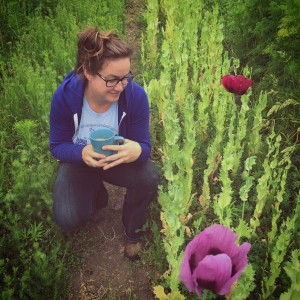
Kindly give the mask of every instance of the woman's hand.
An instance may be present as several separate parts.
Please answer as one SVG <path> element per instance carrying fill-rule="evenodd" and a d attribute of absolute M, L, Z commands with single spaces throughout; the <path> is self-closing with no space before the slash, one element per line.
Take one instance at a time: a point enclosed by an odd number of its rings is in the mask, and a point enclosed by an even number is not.
<path fill-rule="evenodd" d="M 82 151 L 82 158 L 85 163 L 86 164 L 91 167 L 103 167 L 108 164 L 104 161 L 106 157 L 104 154 L 101 154 L 94 151 L 92 146 L 91 144 L 85 146 Z"/>
<path fill-rule="evenodd" d="M 134 141 L 127 139 L 125 139 L 125 144 L 121 145 L 111 145 L 103 146 L 103 150 L 112 150 L 117 152 L 117 153 L 107 157 L 103 160 L 101 160 L 104 165 L 103 164 L 103 169 L 106 170 L 122 163 L 130 163 L 136 161 L 140 155 L 142 150 L 140 144 Z"/>

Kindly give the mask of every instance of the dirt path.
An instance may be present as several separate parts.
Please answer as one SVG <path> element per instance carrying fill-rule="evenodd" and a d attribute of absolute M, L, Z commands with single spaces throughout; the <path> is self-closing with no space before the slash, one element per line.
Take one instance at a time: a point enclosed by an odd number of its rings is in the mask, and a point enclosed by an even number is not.
<path fill-rule="evenodd" d="M 133 50 L 133 54 L 131 62 L 131 70 L 135 74 L 137 74 L 139 70 L 138 69 L 140 57 L 140 34 L 139 32 L 140 30 L 138 22 L 139 22 L 139 18 L 141 18 L 143 12 L 142 12 L 144 8 L 142 2 L 144 1 L 136 0 L 129 0 L 127 1 L 126 14 L 126 26 L 125 33 L 127 42 L 129 43 Z"/>
<path fill-rule="evenodd" d="M 68 299 L 72 300 L 81 299 L 125 299 L 123 300 L 136 299 L 150 300 L 154 299 L 147 271 L 138 261 L 134 262 L 123 256 L 125 238 L 124 231 L 121 219 L 122 209 L 120 208 L 125 190 L 121 188 L 106 184 L 109 194 L 109 204 L 102 212 L 101 219 L 96 223 L 91 223 L 79 232 L 74 238 L 74 250 L 80 252 L 82 257 L 82 265 L 74 271 L 72 282 L 72 289 L 69 295 Z"/>

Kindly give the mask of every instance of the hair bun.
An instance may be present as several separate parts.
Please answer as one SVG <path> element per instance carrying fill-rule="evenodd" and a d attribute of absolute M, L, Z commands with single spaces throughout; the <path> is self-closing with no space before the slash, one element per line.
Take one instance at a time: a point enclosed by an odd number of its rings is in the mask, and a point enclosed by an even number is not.
<path fill-rule="evenodd" d="M 96 27 L 89 27 L 84 30 L 78 34 L 77 55 L 77 59 L 75 69 L 77 74 L 83 73 L 84 68 L 94 75 L 104 64 L 105 60 L 110 59 L 114 59 L 127 57 L 131 57 L 132 51 L 128 44 L 111 31 L 106 32 L 102 32 Z"/>

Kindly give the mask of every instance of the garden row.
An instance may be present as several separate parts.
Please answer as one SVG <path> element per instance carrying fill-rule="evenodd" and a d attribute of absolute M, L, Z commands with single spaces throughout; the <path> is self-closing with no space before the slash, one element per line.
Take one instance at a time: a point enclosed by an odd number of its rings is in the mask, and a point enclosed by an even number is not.
<path fill-rule="evenodd" d="M 270 98 L 267 91 L 256 89 L 254 94 L 250 88 L 245 95 L 239 96 L 227 92 L 221 84 L 221 78 L 228 74 L 252 76 L 252 70 L 245 66 L 240 66 L 238 58 L 232 58 L 224 48 L 224 17 L 226 10 L 221 12 L 219 6 L 208 1 L 194 1 L 148 0 L 146 13 L 147 27 L 143 37 L 142 58 L 144 84 L 151 102 L 152 116 L 152 135 L 155 153 L 162 159 L 160 167 L 163 171 L 163 183 L 160 188 L 159 196 L 161 227 L 163 244 L 159 257 L 165 258 L 169 267 L 163 273 L 154 290 L 158 299 L 195 299 L 179 280 L 180 268 L 186 245 L 196 234 L 215 223 L 228 227 L 237 234 L 239 243 L 246 241 L 252 245 L 248 257 L 249 263 L 232 292 L 231 299 L 285 299 L 300 294 L 296 282 L 299 271 L 294 266 L 299 264 L 300 254 L 299 245 L 300 196 L 298 187 L 291 182 L 291 172 L 295 167 L 292 160 L 299 146 L 291 141 L 283 143 L 284 133 L 279 134 L 265 116 L 270 106 Z M 214 300 L 217 296 L 206 288 L 203 297 Z M 294 263 L 286 263 L 292 259 Z M 254 86 L 260 85 L 255 81 Z"/>

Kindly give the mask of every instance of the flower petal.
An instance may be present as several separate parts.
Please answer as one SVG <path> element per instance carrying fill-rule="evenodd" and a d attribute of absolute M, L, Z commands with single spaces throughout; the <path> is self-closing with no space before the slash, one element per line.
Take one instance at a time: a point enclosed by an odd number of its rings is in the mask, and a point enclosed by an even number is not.
<path fill-rule="evenodd" d="M 180 270 L 179 279 L 183 282 L 190 292 L 195 291 L 196 286 L 192 279 L 192 274 L 196 268 L 199 262 L 205 257 L 210 246 L 206 236 L 201 233 L 193 238 L 188 244 L 185 250 Z"/>
<path fill-rule="evenodd" d="M 227 75 L 223 76 L 221 81 L 224 88 L 229 92 L 234 93 L 235 91 L 234 84 L 233 79 L 234 81 L 234 76 L 232 75 Z"/>
<path fill-rule="evenodd" d="M 226 227 L 218 224 L 216 224 L 207 228 L 199 234 L 195 236 L 193 240 L 189 242 L 186 248 L 182 262 L 180 270 L 179 279 L 183 282 L 190 292 L 195 291 L 196 285 L 192 279 L 192 275 L 198 264 L 206 255 L 215 255 L 223 253 L 230 254 L 236 253 L 235 248 L 237 248 L 235 242 L 237 238 L 236 234 Z"/>
<path fill-rule="evenodd" d="M 202 233 L 202 234 L 206 236 L 206 240 L 208 240 L 209 246 L 208 252 L 207 255 L 211 255 L 210 254 L 214 255 L 224 253 L 228 254 L 230 256 L 234 255 L 236 253 L 238 246 L 236 245 L 237 235 L 232 231 L 228 228 L 222 225 L 216 224 L 205 229 Z"/>
<path fill-rule="evenodd" d="M 246 267 L 248 263 L 247 255 L 250 250 L 251 246 L 249 243 L 243 243 L 242 245 L 238 247 L 238 251 L 231 257 L 232 265 L 232 272 L 231 277 L 224 285 L 219 291 L 219 294 L 222 295 L 229 294 L 230 292 L 231 285 L 239 278 L 243 271 Z"/>
<path fill-rule="evenodd" d="M 237 246 L 236 243 L 237 235 L 228 228 L 222 225 L 216 224 L 207 228 L 199 234 L 195 236 L 193 240 L 187 245 L 181 265 L 179 279 L 183 282 L 190 292 L 196 291 L 199 295 L 202 292 L 197 283 L 193 278 L 198 266 L 206 256 L 217 256 L 225 253 L 230 258 L 232 266 L 229 278 L 224 282 L 224 286 L 218 286 L 218 288 L 220 295 L 226 294 L 229 292 L 231 284 L 236 280 L 247 265 L 247 254 L 250 249 L 250 244 L 245 243 L 241 246 Z"/>
<path fill-rule="evenodd" d="M 197 295 L 200 297 L 202 296 L 202 289 L 208 289 L 218 293 L 219 291 L 230 278 L 232 269 L 232 265 L 231 260 L 229 256 L 225 254 L 220 254 L 216 255 L 209 255 L 204 258 L 198 265 L 192 277 L 194 282 L 195 282 Z"/>
<path fill-rule="evenodd" d="M 235 77 L 236 83 L 236 94 L 241 95 L 245 94 L 246 92 L 253 82 L 254 81 L 250 80 L 246 77 L 242 75 L 239 75 Z"/>
<path fill-rule="evenodd" d="M 247 265 L 248 261 L 247 256 L 251 246 L 249 243 L 244 243 L 240 246 L 237 246 L 236 243 L 237 235 L 232 231 L 228 228 L 224 226 L 216 224 L 204 230 L 203 233 L 209 234 L 211 238 L 210 245 L 211 248 L 209 249 L 208 254 L 212 254 L 225 253 L 231 258 L 232 264 L 232 270 L 231 277 L 224 286 L 219 292 L 220 295 L 229 294 L 231 285 L 237 280 Z"/>

